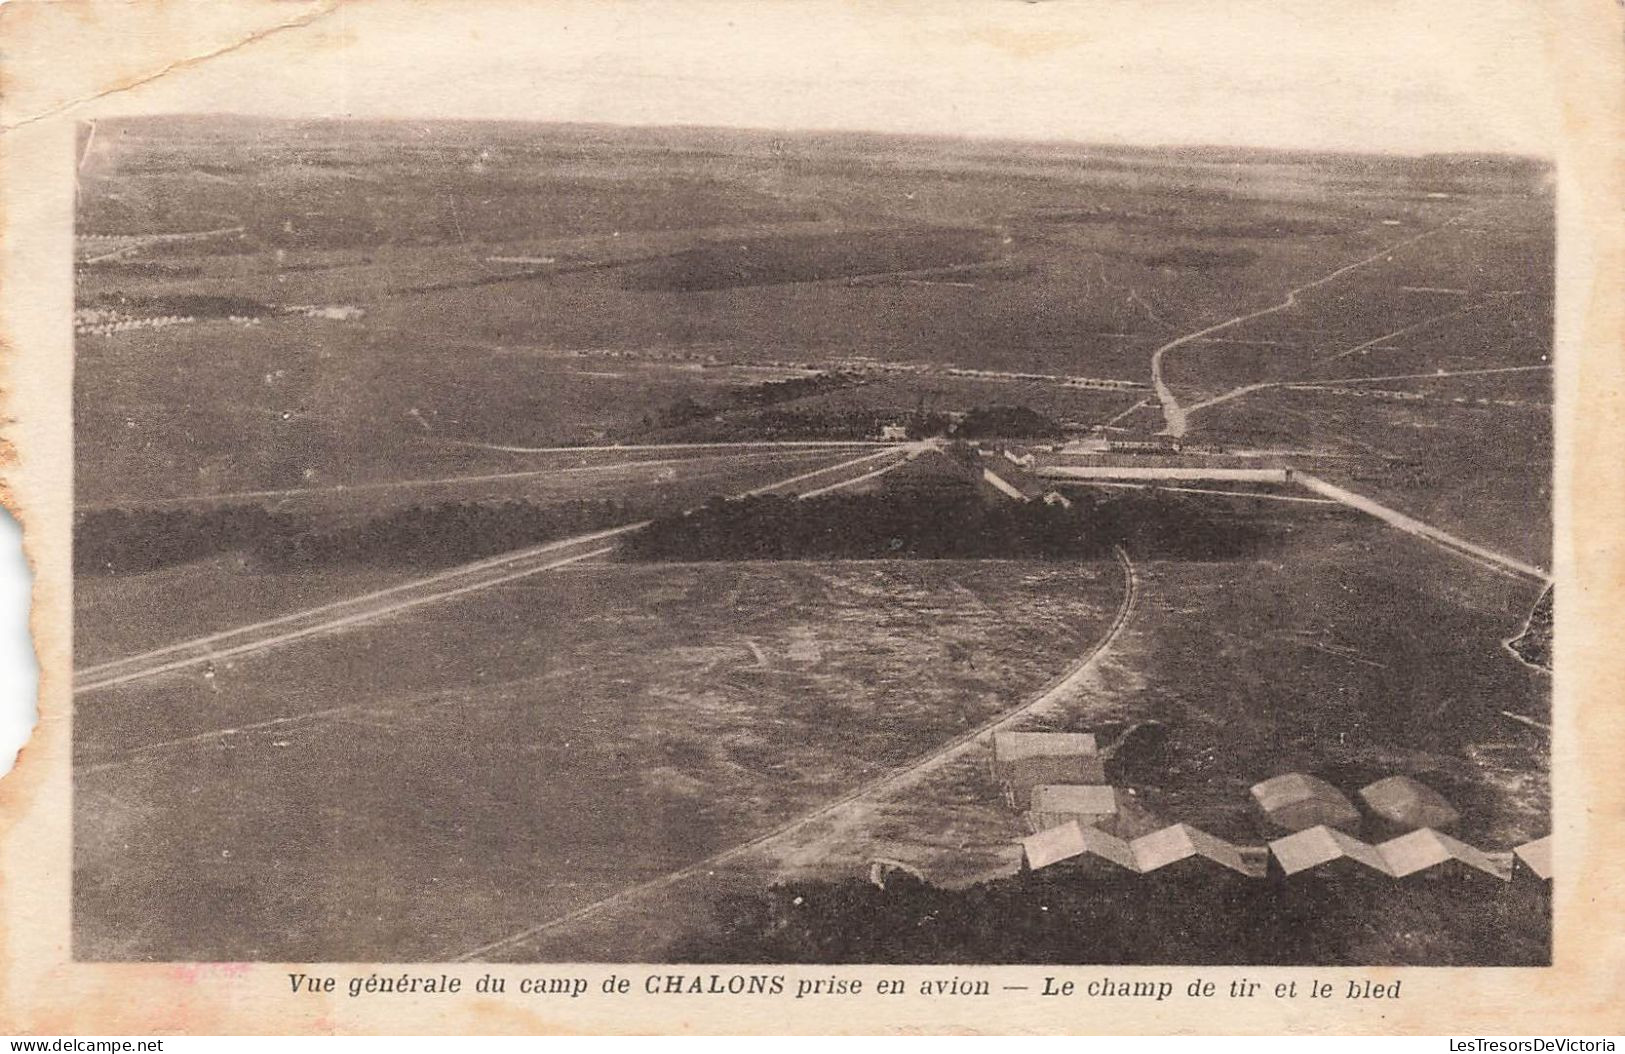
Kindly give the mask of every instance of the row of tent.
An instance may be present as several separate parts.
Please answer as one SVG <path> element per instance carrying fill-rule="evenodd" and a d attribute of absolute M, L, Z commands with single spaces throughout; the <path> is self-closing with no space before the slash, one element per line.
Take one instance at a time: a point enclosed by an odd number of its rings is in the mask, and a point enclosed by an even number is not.
<path fill-rule="evenodd" d="M 1275 866 L 1286 876 L 1315 871 L 1366 868 L 1394 878 L 1406 878 L 1420 874 L 1448 874 L 1469 879 L 1484 876 L 1504 882 L 1517 877 L 1544 883 L 1551 881 L 1552 871 L 1550 836 L 1516 847 L 1510 854 L 1489 854 L 1442 832 L 1429 828 L 1419 829 L 1373 846 L 1340 830 L 1319 825 L 1270 842 L 1268 848 Z"/>
<path fill-rule="evenodd" d="M 1288 773 L 1252 786 L 1250 794 L 1259 811 L 1274 826 L 1291 832 L 1322 825 L 1335 828 L 1357 828 L 1362 819 L 1361 812 L 1347 796 L 1325 781 L 1303 773 Z M 1359 796 L 1372 816 L 1399 827 L 1449 829 L 1460 820 L 1459 813 L 1443 795 L 1408 776 L 1396 775 L 1368 784 L 1359 791 Z"/>
<path fill-rule="evenodd" d="M 1106 759 L 1092 733 L 999 732 L 993 738 L 993 770 L 1010 806 L 1023 813 L 1031 835 L 1021 842 L 1024 866 L 1036 870 L 1069 861 L 1149 874 L 1190 860 L 1196 866 L 1216 865 L 1250 877 L 1352 867 L 1369 869 L 1396 878 L 1448 872 L 1507 881 L 1516 873 L 1544 882 L 1551 878 L 1549 838 L 1526 844 L 1510 854 L 1487 854 L 1445 833 L 1459 821 L 1459 814 L 1443 795 L 1407 776 L 1392 776 L 1364 786 L 1358 793 L 1368 812 L 1380 823 L 1405 832 L 1375 845 L 1353 836 L 1363 821 L 1361 810 L 1336 787 L 1305 773 L 1290 773 L 1258 783 L 1249 792 L 1259 813 L 1271 828 L 1287 833 L 1259 847 L 1238 846 L 1185 823 L 1165 824 L 1141 804 L 1133 793 L 1106 783 Z"/>
<path fill-rule="evenodd" d="M 1489 854 L 1434 829 L 1419 829 L 1374 846 L 1334 828 L 1319 825 L 1269 842 L 1265 847 L 1237 846 L 1188 824 L 1175 824 L 1129 841 L 1075 820 L 1022 839 L 1023 866 L 1034 871 L 1059 865 L 1081 870 L 1094 866 L 1109 871 L 1116 869 L 1141 874 L 1158 872 L 1179 864 L 1217 866 L 1250 878 L 1368 869 L 1396 880 L 1420 876 L 1507 882 L 1515 879 L 1542 884 L 1552 881 L 1550 836 L 1520 846 L 1510 854 Z"/>
<path fill-rule="evenodd" d="M 1067 862 L 1075 866 L 1097 863 L 1140 874 L 1164 870 L 1178 864 L 1217 865 L 1249 877 L 1262 877 L 1266 871 L 1268 857 L 1256 850 L 1245 850 L 1187 824 L 1177 824 L 1128 840 L 1076 820 L 1038 832 L 1022 840 L 1023 865 L 1035 871 Z"/>

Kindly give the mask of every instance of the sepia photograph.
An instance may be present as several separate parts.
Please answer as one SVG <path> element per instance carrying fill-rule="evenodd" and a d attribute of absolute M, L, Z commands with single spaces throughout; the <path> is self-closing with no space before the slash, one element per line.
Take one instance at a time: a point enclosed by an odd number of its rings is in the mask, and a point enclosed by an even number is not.
<path fill-rule="evenodd" d="M 0 674 L 0 1030 L 70 1045 L 118 1035 L 156 1051 L 163 1037 L 441 1035 L 1331 1035 L 1600 1037 L 1619 1032 L 1624 785 L 1618 778 L 1625 374 L 1625 8 L 1609 0 L 1391 0 L 1344 9 L 1298 0 L 1173 5 L 1131 0 L 240 0 L 221 5 L 19 0 L 0 13 L 0 501 L 21 530 L 8 606 L 28 631 Z"/>
<path fill-rule="evenodd" d="M 1075 137 L 501 120 L 320 119 L 195 112 L 79 124 L 73 270 L 73 957 L 90 961 L 390 961 L 1531 966 L 1550 963 L 1554 180 L 1549 156 L 1471 137 L 1320 148 L 1227 141 L 1122 143 Z"/>

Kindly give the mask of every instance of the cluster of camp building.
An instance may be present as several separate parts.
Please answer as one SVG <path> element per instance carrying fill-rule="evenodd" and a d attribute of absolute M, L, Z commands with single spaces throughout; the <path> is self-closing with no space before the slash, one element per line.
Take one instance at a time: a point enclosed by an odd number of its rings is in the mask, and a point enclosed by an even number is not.
<path fill-rule="evenodd" d="M 1510 853 L 1486 853 L 1443 832 L 1457 823 L 1459 814 L 1441 794 L 1407 776 L 1394 775 L 1363 787 L 1358 794 L 1370 815 L 1369 826 L 1403 833 L 1374 845 L 1348 834 L 1361 828 L 1363 814 L 1345 794 L 1323 780 L 1301 773 L 1282 774 L 1251 787 L 1252 802 L 1265 826 L 1282 834 L 1263 846 L 1238 846 L 1183 822 L 1163 826 L 1132 792 L 1106 783 L 1104 759 L 1091 733 L 999 732 L 993 739 L 993 767 L 1009 804 L 1022 813 L 1032 834 L 1021 841 L 1023 868 L 1035 871 L 1054 868 L 1152 873 L 1173 867 L 1219 867 L 1250 877 L 1287 876 L 1365 868 L 1396 879 L 1423 876 L 1479 881 L 1549 883 L 1552 875 L 1550 836 L 1519 846 Z"/>

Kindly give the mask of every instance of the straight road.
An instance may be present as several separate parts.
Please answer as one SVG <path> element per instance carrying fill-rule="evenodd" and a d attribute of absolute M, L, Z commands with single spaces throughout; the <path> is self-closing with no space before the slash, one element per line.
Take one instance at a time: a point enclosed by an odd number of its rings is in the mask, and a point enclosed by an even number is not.
<path fill-rule="evenodd" d="M 1192 493 L 1232 498 L 1240 498 L 1302 504 L 1336 505 L 1342 503 L 1330 498 L 1317 498 L 1252 491 L 1171 485 L 1155 482 L 1130 482 L 1095 479 L 1087 481 L 1089 487 L 1100 487 Z"/>
<path fill-rule="evenodd" d="M 1291 472 L 1283 468 L 1169 467 L 1157 466 L 1052 466 L 1036 469 L 1032 475 L 1049 480 L 1087 482 L 1098 480 L 1152 480 L 1248 482 L 1284 484 L 1291 482 Z"/>
<path fill-rule="evenodd" d="M 615 539 L 648 525 L 648 521 L 640 521 L 482 560 L 363 595 L 193 639 L 75 671 L 75 696 L 171 672 L 243 655 L 385 617 L 389 615 L 603 555 L 615 549 Z M 888 447 L 834 465 L 806 472 L 748 492 L 752 494 L 779 492 L 816 478 L 863 468 L 877 460 L 902 453 L 899 464 L 924 449 L 923 443 Z M 895 465 L 821 485 L 803 496 L 830 492 L 875 477 Z"/>
<path fill-rule="evenodd" d="M 1467 541 L 1363 496 L 1308 474 L 1295 471 L 1294 479 L 1306 489 L 1377 518 L 1404 532 L 1428 541 L 1458 556 L 1498 572 L 1544 584 L 1551 582 L 1550 575 L 1542 569 Z"/>
<path fill-rule="evenodd" d="M 522 454 L 661 451 L 693 451 L 709 449 L 726 450 L 772 448 L 868 448 L 905 445 L 904 441 L 874 440 L 796 440 L 695 443 L 533 447 L 491 444 L 459 440 L 446 440 L 451 445 Z"/>
<path fill-rule="evenodd" d="M 325 486 L 253 490 L 170 497 L 105 501 L 76 506 L 76 511 L 93 511 L 115 508 L 168 508 L 270 498 L 293 498 L 412 489 L 437 486 L 459 486 L 553 476 L 599 473 L 630 469 L 692 464 L 704 461 L 754 459 L 804 459 L 837 453 L 842 447 L 829 448 L 799 448 L 742 452 L 697 453 L 683 457 L 626 460 L 594 465 L 558 467 L 447 477 L 375 481 Z"/>
<path fill-rule="evenodd" d="M 598 544 L 645 526 L 647 521 L 568 539 L 463 566 L 397 586 L 276 618 L 254 623 L 75 671 L 75 696 L 193 666 L 212 663 L 343 628 L 608 553 L 614 546 Z"/>

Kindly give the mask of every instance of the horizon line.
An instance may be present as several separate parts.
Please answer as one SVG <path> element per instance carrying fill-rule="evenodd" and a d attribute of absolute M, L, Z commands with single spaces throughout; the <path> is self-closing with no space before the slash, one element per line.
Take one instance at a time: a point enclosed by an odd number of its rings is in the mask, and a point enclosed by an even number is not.
<path fill-rule="evenodd" d="M 1488 148 L 1445 148 L 1421 152 L 1393 149 L 1278 145 L 1208 140 L 1183 140 L 1139 141 L 925 130 L 908 131 L 832 126 L 779 127 L 763 125 L 690 122 L 644 123 L 609 119 L 588 121 L 550 118 L 328 114 L 304 114 L 288 115 L 214 110 L 208 111 L 176 111 L 81 118 L 77 125 L 183 120 L 238 120 L 283 123 L 363 124 L 502 125 L 534 127 L 601 128 L 634 131 L 677 131 L 792 136 L 845 136 L 998 145 L 1069 147 L 1106 150 L 1157 151 L 1232 151 L 1335 158 L 1374 158 L 1420 160 L 1431 158 L 1491 158 L 1532 162 L 1555 168 L 1556 157 L 1548 153 Z"/>

